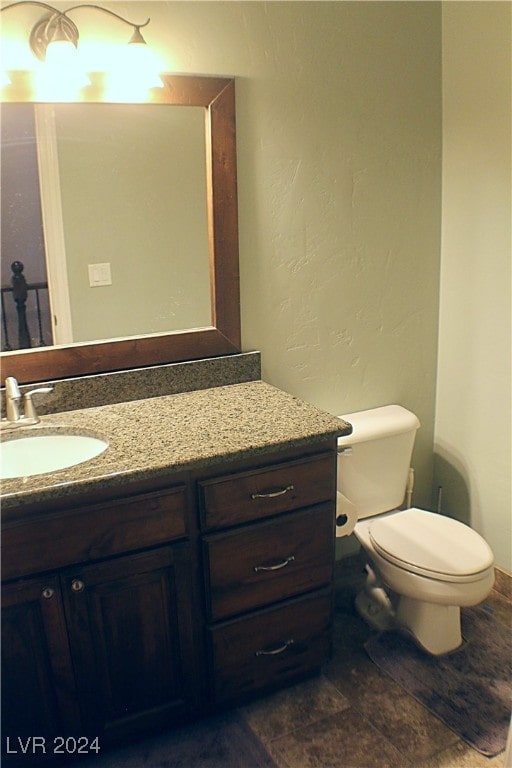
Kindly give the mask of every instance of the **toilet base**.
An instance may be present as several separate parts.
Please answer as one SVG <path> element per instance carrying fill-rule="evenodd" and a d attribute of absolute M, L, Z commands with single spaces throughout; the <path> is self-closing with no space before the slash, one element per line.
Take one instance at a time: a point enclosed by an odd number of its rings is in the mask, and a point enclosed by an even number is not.
<path fill-rule="evenodd" d="M 416 643 L 427 652 L 436 656 L 448 653 L 460 647 L 462 643 L 460 616 L 460 608 L 456 606 L 441 605 L 416 600 L 402 595 L 398 602 L 396 613 L 396 622 L 402 629 L 411 634 Z"/>
<path fill-rule="evenodd" d="M 460 647 L 462 643 L 460 615 L 460 607 L 427 602 L 392 592 L 386 586 L 368 563 L 365 567 L 367 574 L 365 586 L 358 594 L 355 600 L 355 606 L 358 613 L 369 626 L 379 631 L 398 630 L 411 637 L 417 645 L 430 654 L 436 656 L 448 653 Z"/>
<path fill-rule="evenodd" d="M 377 602 L 363 590 L 356 596 L 355 603 L 356 610 L 363 620 L 371 627 L 379 631 L 388 631 L 395 628 L 395 623 L 393 618 L 390 613 L 381 603 Z"/>
<path fill-rule="evenodd" d="M 357 595 L 355 601 L 355 607 L 361 617 L 369 626 L 380 631 L 390 630 L 396 627 L 395 614 L 391 601 L 383 584 L 371 566 L 368 563 L 365 567 L 367 575 L 365 586 Z"/>

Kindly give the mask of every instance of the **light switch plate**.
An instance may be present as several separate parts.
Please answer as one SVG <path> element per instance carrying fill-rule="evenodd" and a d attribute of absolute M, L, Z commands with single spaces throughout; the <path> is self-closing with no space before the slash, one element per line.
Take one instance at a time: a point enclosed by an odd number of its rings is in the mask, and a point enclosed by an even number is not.
<path fill-rule="evenodd" d="M 112 284 L 111 271 L 111 267 L 110 263 L 88 264 L 89 281 L 90 287 L 104 286 Z"/>

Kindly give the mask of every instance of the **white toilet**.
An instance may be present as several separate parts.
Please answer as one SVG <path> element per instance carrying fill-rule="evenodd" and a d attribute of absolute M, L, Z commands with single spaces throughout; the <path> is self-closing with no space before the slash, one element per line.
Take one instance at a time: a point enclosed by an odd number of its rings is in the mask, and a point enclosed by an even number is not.
<path fill-rule="evenodd" d="M 493 553 L 482 537 L 465 524 L 442 515 L 416 508 L 396 509 L 403 503 L 408 487 L 412 493 L 410 463 L 416 431 L 420 425 L 416 416 L 401 406 L 390 405 L 383 407 L 340 416 L 354 427 L 352 434 L 338 439 L 338 489 L 345 505 L 355 505 L 358 521 L 353 529 L 368 559 L 366 587 L 356 598 L 357 609 L 370 625 L 380 629 L 397 628 L 410 634 L 420 647 L 435 656 L 457 649 L 461 644 L 460 607 L 477 605 L 489 594 L 494 582 Z"/>

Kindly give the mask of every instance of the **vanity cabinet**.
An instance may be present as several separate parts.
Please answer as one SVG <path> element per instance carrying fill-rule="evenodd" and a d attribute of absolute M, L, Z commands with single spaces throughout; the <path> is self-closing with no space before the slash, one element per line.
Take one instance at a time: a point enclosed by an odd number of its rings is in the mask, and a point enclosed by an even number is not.
<path fill-rule="evenodd" d="M 185 538 L 185 486 L 55 513 L 45 523 L 52 528 L 55 545 L 45 552 L 38 551 L 46 542 L 37 541 L 29 531 L 40 522 L 37 517 L 19 525 L 5 526 L 3 547 L 22 546 L 24 537 L 31 569 L 50 559 L 63 567 L 33 578 L 21 578 L 4 582 L 2 589 L 2 716 L 3 748 L 12 762 L 28 763 L 28 755 L 15 755 L 21 737 L 44 736 L 48 740 L 61 736 L 98 738 L 101 747 L 155 727 L 174 723 L 196 709 L 200 698 L 201 679 L 194 564 L 190 541 Z M 14 567 L 9 557 L 4 565 L 4 575 Z M 81 552 L 82 562 L 69 565 Z M 96 560 L 98 551 L 109 557 Z M 144 551 L 124 552 L 142 546 Z"/>
<path fill-rule="evenodd" d="M 126 485 L 123 498 L 23 512 L 19 517 L 11 514 L 3 521 L 3 616 L 2 637 L 3 691 L 3 743 L 36 735 L 98 737 L 102 748 L 198 714 L 279 687 L 316 672 L 329 656 L 331 644 L 336 478 L 336 443 L 323 441 L 305 450 L 288 448 L 217 465 L 208 474 L 204 469 L 168 475 L 165 487 Z"/>
<path fill-rule="evenodd" d="M 311 673 L 327 660 L 330 650 L 330 633 L 332 622 L 332 585 L 334 558 L 335 452 L 327 452 L 319 455 L 201 482 L 201 518 L 204 534 L 202 540 L 212 693 L 214 701 L 223 702 L 277 687 Z"/>

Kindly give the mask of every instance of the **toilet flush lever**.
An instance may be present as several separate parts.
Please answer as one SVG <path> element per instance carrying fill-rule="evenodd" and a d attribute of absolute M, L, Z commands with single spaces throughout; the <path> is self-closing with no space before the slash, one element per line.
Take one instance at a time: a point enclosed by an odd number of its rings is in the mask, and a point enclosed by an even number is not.
<path fill-rule="evenodd" d="M 352 455 L 354 449 L 350 446 L 342 447 L 344 446 L 338 446 L 337 451 L 338 455 L 346 455 L 344 456 Z"/>

